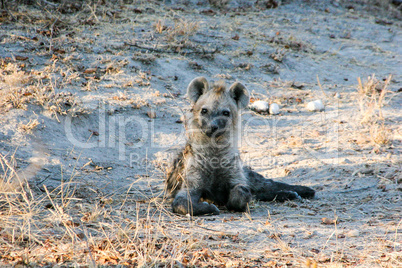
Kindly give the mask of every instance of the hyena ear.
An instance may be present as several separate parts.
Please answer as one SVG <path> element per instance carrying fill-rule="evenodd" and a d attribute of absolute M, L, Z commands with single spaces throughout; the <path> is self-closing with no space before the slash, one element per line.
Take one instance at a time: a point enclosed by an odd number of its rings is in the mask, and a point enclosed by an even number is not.
<path fill-rule="evenodd" d="M 209 86 L 207 81 L 205 77 L 198 77 L 194 79 L 193 79 L 188 86 L 187 91 L 187 95 L 190 100 L 194 103 L 198 100 L 198 98 L 209 90 Z"/>
<path fill-rule="evenodd" d="M 235 100 L 237 105 L 239 109 L 242 109 L 246 107 L 249 103 L 250 98 L 249 97 L 249 93 L 247 89 L 246 89 L 244 85 L 238 82 L 234 82 L 236 83 L 233 83 L 229 90 L 230 93 L 232 98 Z"/>

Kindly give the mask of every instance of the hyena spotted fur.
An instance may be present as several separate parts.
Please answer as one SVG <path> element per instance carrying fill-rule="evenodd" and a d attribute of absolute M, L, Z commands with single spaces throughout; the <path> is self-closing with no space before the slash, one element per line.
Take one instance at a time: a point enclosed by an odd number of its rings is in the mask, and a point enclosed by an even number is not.
<path fill-rule="evenodd" d="M 191 81 L 187 89 L 187 94 L 193 105 L 185 120 L 186 133 L 188 141 L 184 149 L 179 153 L 168 172 L 167 183 L 167 189 L 174 199 L 172 203 L 174 213 L 196 215 L 219 214 L 219 210 L 216 205 L 223 206 L 230 210 L 244 212 L 252 197 L 262 201 L 282 201 L 300 198 L 312 198 L 316 194 L 313 189 L 303 186 L 291 185 L 267 179 L 242 164 L 237 146 L 239 111 L 247 106 L 249 102 L 249 94 L 245 86 L 237 82 L 233 84 L 227 90 L 223 81 L 214 84 L 211 89 L 205 77 L 198 77 Z"/>

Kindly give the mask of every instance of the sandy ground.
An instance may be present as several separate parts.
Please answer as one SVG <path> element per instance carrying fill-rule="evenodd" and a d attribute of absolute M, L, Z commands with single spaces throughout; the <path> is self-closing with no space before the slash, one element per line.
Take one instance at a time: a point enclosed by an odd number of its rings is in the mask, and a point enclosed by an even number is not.
<path fill-rule="evenodd" d="M 117 1 L 113 4 L 72 2 L 55 7 L 45 1 L 29 6 L 9 1 L 0 18 L 0 177 L 0 261 L 1 265 L 44 266 L 62 265 L 71 266 L 118 265 L 151 267 L 207 267 L 402 267 L 401 126 L 402 51 L 401 16 L 396 6 L 380 1 L 282 1 L 277 8 L 267 8 L 272 1 L 232 1 L 225 7 L 212 7 L 205 1 L 173 1 Z M 252 99 L 279 103 L 280 115 L 258 114 L 248 109 L 243 112 L 241 151 L 244 161 L 266 177 L 285 182 L 310 186 L 318 192 L 315 199 L 281 203 L 253 202 L 248 213 L 233 213 L 221 207 L 221 215 L 191 218 L 172 214 L 169 201 L 163 192 L 166 167 L 177 149 L 185 143 L 185 133 L 180 118 L 190 108 L 185 92 L 188 83 L 197 76 L 204 76 L 213 81 L 223 79 L 229 84 L 239 80 L 249 89 Z M 319 98 L 325 105 L 324 112 L 308 112 L 305 104 Z M 371 86 L 375 93 L 363 92 Z"/>

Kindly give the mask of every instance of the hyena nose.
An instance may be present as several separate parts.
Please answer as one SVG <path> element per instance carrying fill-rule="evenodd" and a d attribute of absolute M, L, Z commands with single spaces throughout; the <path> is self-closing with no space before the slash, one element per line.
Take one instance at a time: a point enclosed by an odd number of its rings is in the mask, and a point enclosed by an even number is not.
<path fill-rule="evenodd" d="M 209 127 L 208 131 L 206 133 L 208 137 L 212 137 L 212 135 L 213 135 L 218 131 L 219 127 L 217 124 L 211 124 Z"/>
<path fill-rule="evenodd" d="M 211 131 L 212 133 L 216 132 L 219 128 L 218 125 L 212 125 L 211 127 Z"/>

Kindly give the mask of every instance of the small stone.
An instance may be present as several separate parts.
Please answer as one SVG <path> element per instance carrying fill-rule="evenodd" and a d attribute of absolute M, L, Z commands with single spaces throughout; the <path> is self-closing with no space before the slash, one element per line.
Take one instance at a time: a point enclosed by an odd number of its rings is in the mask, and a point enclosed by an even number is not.
<path fill-rule="evenodd" d="M 328 225 L 332 225 L 337 224 L 339 223 L 338 219 L 322 218 L 321 220 L 322 224 Z"/>
<path fill-rule="evenodd" d="M 270 106 L 269 104 L 269 114 L 274 115 L 280 114 L 279 113 L 280 108 L 278 104 L 274 103 L 273 102 Z"/>
<path fill-rule="evenodd" d="M 307 105 L 307 109 L 312 112 L 321 111 L 325 110 L 324 109 L 324 105 L 321 100 L 314 100 L 316 101 L 309 102 Z"/>
<path fill-rule="evenodd" d="M 359 230 L 352 230 L 350 231 L 346 234 L 348 237 L 358 237 L 360 234 Z"/>
<path fill-rule="evenodd" d="M 254 111 L 258 113 L 267 113 L 269 109 L 269 105 L 268 102 L 259 100 L 258 100 L 254 102 L 250 105 L 250 108 Z"/>

